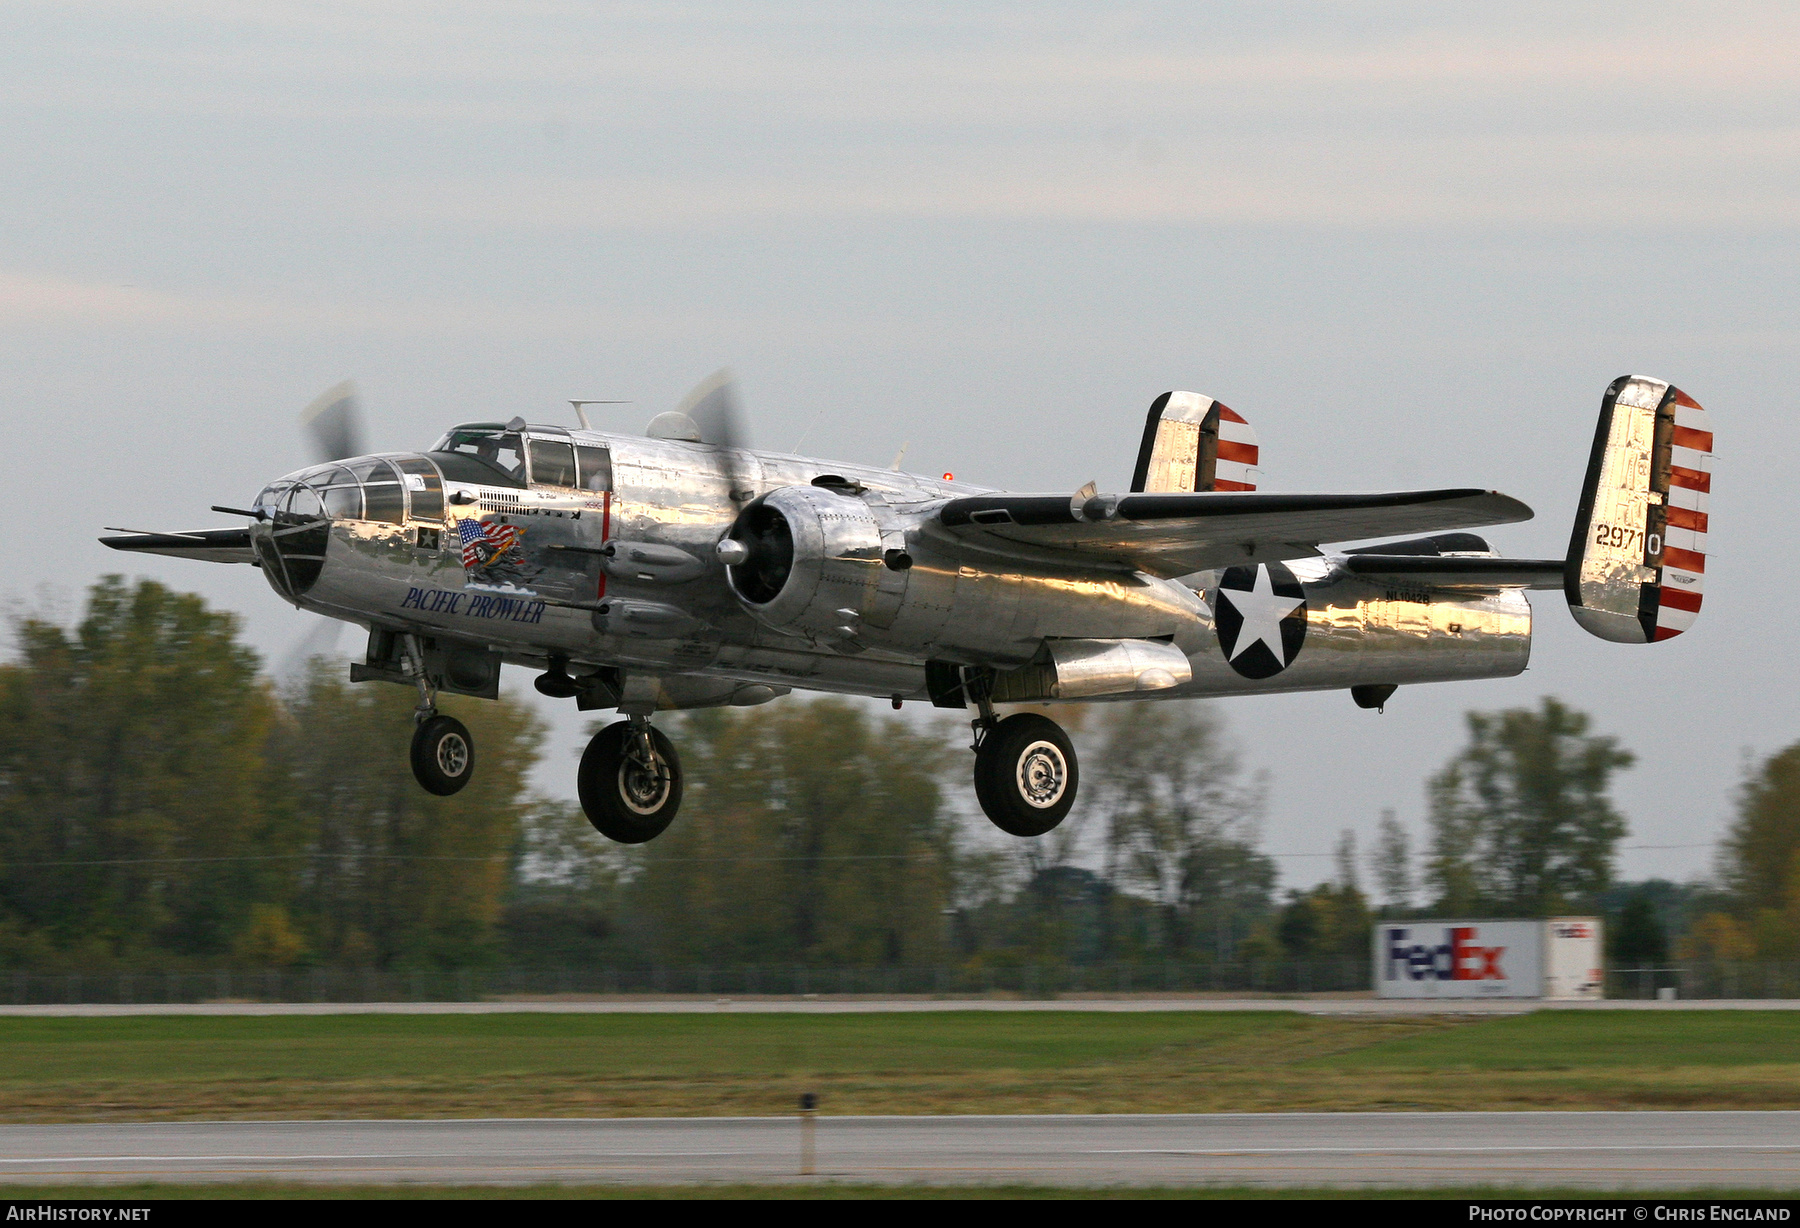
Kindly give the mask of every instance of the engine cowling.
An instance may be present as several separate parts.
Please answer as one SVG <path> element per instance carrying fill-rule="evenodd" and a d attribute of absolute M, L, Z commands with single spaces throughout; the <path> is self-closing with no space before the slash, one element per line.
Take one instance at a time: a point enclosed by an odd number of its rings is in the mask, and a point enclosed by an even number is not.
<path fill-rule="evenodd" d="M 884 570 L 882 532 L 874 511 L 863 499 L 822 486 L 787 486 L 768 493 L 746 506 L 727 538 L 744 548 L 731 553 L 741 561 L 728 561 L 727 572 L 731 588 L 755 618 L 773 629 L 843 639 L 854 638 L 860 631 L 861 612 L 867 609 Z"/>

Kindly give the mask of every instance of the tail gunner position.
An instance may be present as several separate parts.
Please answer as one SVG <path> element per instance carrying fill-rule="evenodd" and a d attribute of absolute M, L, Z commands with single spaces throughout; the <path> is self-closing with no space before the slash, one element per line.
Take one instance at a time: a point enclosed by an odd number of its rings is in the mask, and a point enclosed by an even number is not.
<path fill-rule="evenodd" d="M 680 757 L 651 719 L 658 710 L 764 703 L 797 688 L 974 708 L 974 790 L 991 821 L 1019 837 L 1051 831 L 1069 811 L 1078 790 L 1077 755 L 1062 728 L 1037 712 L 998 717 L 995 706 L 1346 689 L 1358 707 L 1380 708 L 1400 685 L 1514 676 L 1527 666 L 1532 620 L 1523 589 L 1561 589 L 1578 624 L 1602 639 L 1636 644 L 1672 638 L 1691 626 L 1703 597 L 1712 432 L 1702 407 L 1667 382 L 1631 375 L 1607 388 L 1566 558 L 1504 559 L 1469 528 L 1529 520 L 1528 507 L 1492 490 L 1443 489 L 1347 494 L 1257 492 L 1258 440 L 1242 415 L 1202 395 L 1168 392 L 1152 404 L 1129 491 L 1023 494 L 745 447 L 731 382 L 717 376 L 639 437 L 590 430 L 580 402 L 581 430 L 513 421 L 457 425 L 426 452 L 359 455 L 354 397 L 346 384 L 326 393 L 307 415 L 327 462 L 273 481 L 243 515 L 248 528 L 102 537 L 111 548 L 257 566 L 288 602 L 368 629 L 367 655 L 350 676 L 417 688 L 412 768 L 424 789 L 451 795 L 471 779 L 476 756 L 467 728 L 435 707 L 440 691 L 496 699 L 503 662 L 536 670 L 538 691 L 623 718 L 595 734 L 578 768 L 579 798 L 594 827 L 617 842 L 649 841 L 674 819 L 683 794 Z M 1334 550 L 1328 544 L 1392 536 L 1386 544 Z"/>

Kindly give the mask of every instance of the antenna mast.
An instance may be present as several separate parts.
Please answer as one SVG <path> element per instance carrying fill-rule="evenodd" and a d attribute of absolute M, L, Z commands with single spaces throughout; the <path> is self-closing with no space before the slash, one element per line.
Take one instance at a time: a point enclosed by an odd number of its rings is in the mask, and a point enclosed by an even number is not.
<path fill-rule="evenodd" d="M 570 399 L 568 403 L 572 406 L 583 430 L 593 431 L 586 409 L 587 406 L 601 404 L 630 404 L 635 402 L 625 400 L 582 399 Z"/>

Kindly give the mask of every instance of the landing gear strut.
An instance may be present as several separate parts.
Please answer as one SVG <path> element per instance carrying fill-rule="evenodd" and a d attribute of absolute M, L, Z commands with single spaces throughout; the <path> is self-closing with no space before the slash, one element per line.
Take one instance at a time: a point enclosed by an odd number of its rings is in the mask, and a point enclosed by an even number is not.
<path fill-rule="evenodd" d="M 1040 836 L 1055 828 L 1068 815 L 1076 796 L 1079 779 L 1078 763 L 1071 740 L 1057 723 L 1037 713 L 1019 713 L 997 720 L 984 687 L 974 695 L 981 716 L 973 724 L 975 735 L 974 788 L 983 811 L 996 826 L 1009 834 L 1022 837 Z"/>
<path fill-rule="evenodd" d="M 576 780 L 582 808 L 594 828 L 609 839 L 626 844 L 644 843 L 660 834 L 674 818 L 680 806 L 683 788 L 681 765 L 672 743 L 643 716 L 633 716 L 604 728 L 595 735 L 583 755 Z"/>
<path fill-rule="evenodd" d="M 403 670 L 412 676 L 421 696 L 413 712 L 416 725 L 410 748 L 410 762 L 416 780 L 426 791 L 439 796 L 452 796 L 468 784 L 473 774 L 475 759 L 472 737 L 464 724 L 455 718 L 440 714 L 435 705 L 436 690 L 425 670 L 423 656 L 415 636 L 407 635 L 401 638 Z"/>

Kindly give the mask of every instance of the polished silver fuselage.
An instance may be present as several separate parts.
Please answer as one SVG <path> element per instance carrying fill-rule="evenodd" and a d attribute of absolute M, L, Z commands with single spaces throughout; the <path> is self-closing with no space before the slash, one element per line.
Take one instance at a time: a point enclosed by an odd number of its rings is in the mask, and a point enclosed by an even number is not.
<path fill-rule="evenodd" d="M 317 577 L 305 590 L 282 593 L 301 607 L 372 628 L 425 633 L 497 652 L 509 663 L 540 669 L 559 657 L 572 668 L 607 666 L 658 680 L 660 707 L 755 701 L 789 688 L 922 700 L 928 659 L 1005 669 L 1027 666 L 1053 640 L 1146 640 L 1170 643 L 1186 655 L 1192 678 L 1166 689 L 1093 698 L 1179 698 L 1516 676 L 1528 662 L 1532 611 L 1517 588 L 1479 597 L 1399 588 L 1353 576 L 1333 554 L 1289 559 L 1285 565 L 1304 590 L 1304 644 L 1272 677 L 1247 677 L 1229 661 L 1215 622 L 1220 570 L 1170 579 L 949 536 L 931 516 L 948 498 L 983 493 L 983 488 L 863 466 L 656 438 L 572 431 L 574 443 L 611 449 L 612 490 L 514 489 L 443 478 L 446 519 L 407 513 L 405 522 L 333 519 Z M 850 562 L 852 579 L 839 595 L 856 634 L 833 636 L 769 625 L 735 592 L 714 550 L 748 499 L 784 488 L 811 488 L 826 473 L 858 488 L 840 517 L 827 514 L 824 546 Z M 543 566 L 526 585 L 471 586 L 455 522 L 477 515 L 518 528 Z M 648 569 L 639 576 L 592 553 L 609 541 L 672 547 L 701 563 L 696 575 Z M 871 523 L 881 548 L 905 551 L 910 567 L 884 568 L 866 544 Z M 644 614 L 634 623 L 595 612 L 603 600 Z M 252 536 L 266 540 L 274 525 L 258 523 Z"/>

